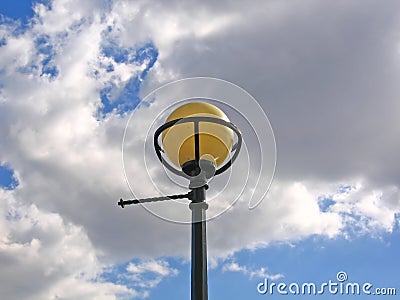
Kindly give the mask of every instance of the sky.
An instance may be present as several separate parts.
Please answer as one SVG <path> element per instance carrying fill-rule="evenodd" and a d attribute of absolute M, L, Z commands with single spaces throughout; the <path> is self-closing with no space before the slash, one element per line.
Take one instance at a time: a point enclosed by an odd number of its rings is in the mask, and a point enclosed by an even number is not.
<path fill-rule="evenodd" d="M 400 166 L 398 158 L 400 147 L 400 84 L 400 1 L 347 0 L 329 1 L 306 0 L 230 1 L 181 1 L 64 0 L 0 2 L 0 299 L 190 299 L 190 227 L 185 220 L 191 215 L 186 202 L 118 208 L 119 198 L 150 197 L 161 194 L 186 192 L 182 182 L 168 175 L 156 159 L 150 145 L 152 132 L 176 103 L 192 96 L 214 100 L 243 131 L 244 147 L 231 172 L 210 181 L 208 235 L 209 299 L 335 299 L 363 299 L 366 295 L 335 295 L 326 289 L 319 295 L 294 294 L 295 284 L 313 283 L 319 288 L 325 284 L 371 283 L 371 299 L 396 299 L 395 295 L 377 295 L 379 287 L 400 294 L 400 262 L 397 258 L 400 247 Z M 267 196 L 253 209 L 249 209 L 251 194 L 263 195 L 268 189 Z M 286 285 L 287 296 L 278 291 L 278 284 Z M 260 292 L 267 284 L 270 289 L 264 294 Z"/>

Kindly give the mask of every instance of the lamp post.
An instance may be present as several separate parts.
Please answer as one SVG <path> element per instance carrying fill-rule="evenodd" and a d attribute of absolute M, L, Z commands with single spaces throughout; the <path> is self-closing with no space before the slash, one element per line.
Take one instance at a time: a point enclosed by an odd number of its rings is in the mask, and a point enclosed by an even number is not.
<path fill-rule="evenodd" d="M 189 206 L 192 212 L 191 276 L 191 300 L 208 300 L 207 273 L 206 213 L 208 205 L 205 201 L 208 182 L 213 176 L 221 174 L 229 168 L 238 156 L 242 142 L 241 134 L 235 125 L 230 122 L 225 113 L 215 106 L 206 102 L 190 102 L 179 107 L 170 114 L 165 123 L 154 132 L 154 147 L 158 158 L 167 169 L 175 174 L 188 179 L 190 192 L 183 194 L 152 198 L 128 200 L 121 199 L 118 203 L 123 209 L 125 205 L 186 198 L 192 201 Z M 163 148 L 159 144 L 160 136 Z M 166 159 L 163 155 L 165 152 Z"/>

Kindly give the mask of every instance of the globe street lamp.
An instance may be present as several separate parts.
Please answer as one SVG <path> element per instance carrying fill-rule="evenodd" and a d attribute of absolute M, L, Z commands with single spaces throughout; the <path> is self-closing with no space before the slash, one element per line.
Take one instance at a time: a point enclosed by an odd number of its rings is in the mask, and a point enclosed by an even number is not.
<path fill-rule="evenodd" d="M 208 102 L 191 102 L 182 105 L 171 113 L 164 124 L 157 129 L 154 134 L 154 147 L 158 158 L 167 169 L 173 173 L 188 179 L 190 192 L 185 194 L 143 199 L 125 200 L 121 199 L 118 203 L 123 209 L 125 205 L 160 201 L 167 200 L 188 198 L 192 202 L 188 205 L 192 212 L 191 293 L 191 300 L 208 300 L 207 274 L 206 216 L 208 205 L 205 201 L 209 181 L 213 176 L 221 174 L 229 168 L 238 156 L 242 142 L 241 134 L 237 127 L 231 123 L 223 111 Z M 162 147 L 160 145 L 160 135 Z"/>

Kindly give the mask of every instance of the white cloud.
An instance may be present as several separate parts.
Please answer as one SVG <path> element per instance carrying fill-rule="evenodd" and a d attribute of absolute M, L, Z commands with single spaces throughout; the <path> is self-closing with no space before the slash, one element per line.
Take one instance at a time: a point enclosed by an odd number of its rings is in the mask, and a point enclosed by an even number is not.
<path fill-rule="evenodd" d="M 11 191 L 0 190 L 0 225 L 1 230 L 0 251 L 0 258 L 2 269 L 0 276 L 0 297 L 6 299 L 16 298 L 33 299 L 47 299 L 58 297 L 66 299 L 88 298 L 105 299 L 114 299 L 114 294 L 122 294 L 136 296 L 137 292 L 120 285 L 104 282 L 98 278 L 104 267 L 98 259 L 99 252 L 95 250 L 83 228 L 64 221 L 59 214 L 41 211 L 34 205 L 24 205 L 18 204 Z"/>
<path fill-rule="evenodd" d="M 212 7 L 198 3 L 197 7 L 188 3 L 176 2 L 167 4 L 159 1 L 140 1 L 133 3 L 130 1 L 115 1 L 112 9 L 109 15 L 108 23 L 113 25 L 118 34 L 118 38 L 122 45 L 130 45 L 145 42 L 152 39 L 160 51 L 161 59 L 173 54 L 174 50 L 181 41 L 201 39 L 222 31 L 230 26 L 240 18 L 240 13 L 231 11 L 226 11 L 222 10 L 214 11 Z M 130 28 L 141 28 L 131 35 Z"/>
<path fill-rule="evenodd" d="M 275 280 L 285 277 L 281 274 L 276 274 L 270 275 L 264 267 L 259 268 L 254 270 L 243 265 L 240 265 L 236 262 L 232 261 L 225 263 L 222 267 L 222 271 L 225 272 L 229 271 L 230 272 L 238 272 L 250 277 L 251 278 L 255 277 L 258 278 L 265 278 L 273 280 Z"/>
<path fill-rule="evenodd" d="M 364 234 L 368 233 L 375 234 L 380 231 L 384 231 L 391 232 L 395 226 L 395 215 L 399 209 L 397 197 L 397 205 L 393 205 L 389 206 L 384 200 L 392 197 L 396 197 L 397 188 L 389 187 L 383 188 L 379 190 L 368 188 L 361 181 L 345 192 L 339 192 L 330 196 L 335 203 L 329 207 L 329 211 L 343 215 L 344 213 L 344 224 L 358 226 L 358 230 L 357 234 Z"/>
<path fill-rule="evenodd" d="M 305 237 L 316 234 L 330 238 L 340 234 L 343 227 L 343 222 L 339 213 L 327 212 L 320 212 L 318 205 L 318 197 L 322 190 L 331 188 L 323 183 L 317 188 L 308 183 L 287 183 L 275 181 L 271 188 L 267 197 L 257 209 L 248 211 L 247 206 L 246 195 L 229 211 L 217 219 L 210 221 L 208 227 L 209 244 L 210 254 L 222 257 L 228 257 L 243 248 L 252 249 L 264 247 L 272 242 L 298 240 Z"/>
<path fill-rule="evenodd" d="M 59 33 L 78 25 L 86 20 L 104 12 L 107 8 L 107 1 L 103 0 L 97 1 L 89 0 L 82 3 L 76 0 L 57 0 L 51 2 L 50 6 L 42 3 L 36 3 L 34 7 L 35 15 L 33 19 L 35 29 L 51 34 Z"/>
<path fill-rule="evenodd" d="M 136 264 L 132 262 L 128 264 L 126 270 L 127 272 L 126 277 L 133 282 L 134 285 L 144 289 L 148 289 L 155 288 L 164 278 L 178 275 L 179 271 L 175 268 L 170 267 L 169 263 L 164 260 L 153 260 L 146 260 Z"/>
<path fill-rule="evenodd" d="M 171 268 L 169 268 L 169 264 L 165 261 L 155 260 L 148 260 L 150 261 L 146 261 L 139 264 L 130 263 L 127 268 L 127 272 L 128 271 L 132 273 L 138 273 L 151 272 L 161 276 L 175 275 L 179 272 L 175 269 Z"/>

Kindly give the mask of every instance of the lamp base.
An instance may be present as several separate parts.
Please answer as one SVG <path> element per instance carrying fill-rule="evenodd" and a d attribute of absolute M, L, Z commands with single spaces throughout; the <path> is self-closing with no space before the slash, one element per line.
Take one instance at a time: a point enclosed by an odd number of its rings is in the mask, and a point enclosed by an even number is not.
<path fill-rule="evenodd" d="M 215 164 L 211 161 L 203 159 L 198 160 L 200 161 L 192 160 L 187 162 L 182 165 L 182 171 L 190 177 L 190 183 L 189 187 L 190 189 L 201 187 L 207 184 L 207 183 L 215 174 L 216 169 Z"/>

